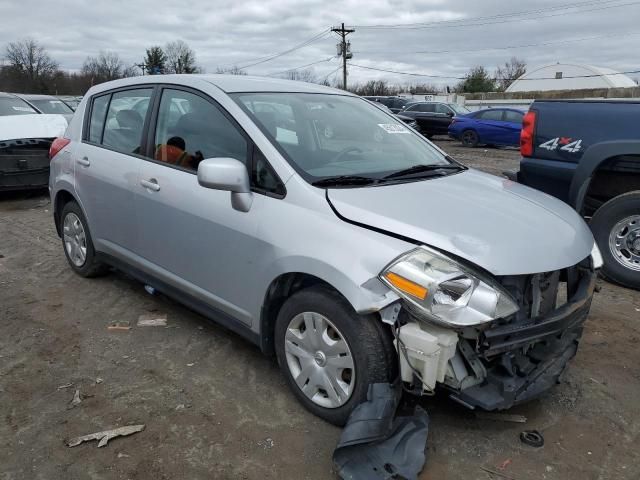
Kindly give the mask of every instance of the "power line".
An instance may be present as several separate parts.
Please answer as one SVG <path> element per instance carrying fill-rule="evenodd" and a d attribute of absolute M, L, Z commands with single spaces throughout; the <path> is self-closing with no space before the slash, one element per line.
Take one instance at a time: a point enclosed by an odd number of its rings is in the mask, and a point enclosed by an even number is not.
<path fill-rule="evenodd" d="M 618 33 L 572 39 L 567 39 L 563 40 L 529 44 L 497 47 L 489 47 L 477 49 L 464 49 L 429 51 L 416 51 L 412 52 L 402 51 L 358 51 L 353 53 L 366 54 L 385 54 L 389 55 L 402 54 L 440 54 L 474 52 L 497 50 L 503 50 L 534 47 L 542 46 L 559 45 L 604 38 L 620 37 L 640 34 L 640 32 L 625 32 L 627 33 L 616 34 Z"/>
<path fill-rule="evenodd" d="M 285 70 L 268 74 L 265 76 L 277 76 L 286 73 L 302 69 L 310 66 L 329 61 L 337 57 L 338 56 L 332 56 L 327 58 L 309 63 L 301 66 L 295 67 Z"/>
<path fill-rule="evenodd" d="M 446 79 L 465 80 L 466 77 L 425 74 L 410 72 L 406 72 L 365 66 L 351 63 L 350 65 L 359 68 L 389 73 L 421 77 Z M 633 74 L 640 73 L 640 70 L 635 70 L 633 71 L 617 72 L 598 74 L 567 76 L 563 76 L 562 79 L 588 78 L 610 76 L 614 75 Z M 556 77 L 541 77 L 539 78 L 518 78 L 521 80 L 556 80 Z M 505 79 L 508 80 L 516 80 L 516 78 Z"/>
<path fill-rule="evenodd" d="M 237 67 L 241 69 L 247 68 L 270 61 L 310 45 L 318 41 L 323 39 L 330 33 L 330 29 L 328 28 L 313 36 L 305 41 L 290 48 L 282 52 L 261 57 L 251 60 L 247 60 L 248 64 Z M 237 63 L 229 63 L 222 65 L 237 65 Z"/>
<path fill-rule="evenodd" d="M 345 24 L 343 22 L 340 27 L 335 27 L 331 29 L 331 31 L 338 34 L 341 38 L 340 49 L 340 53 L 342 57 L 343 62 L 342 66 L 343 70 L 343 89 L 347 91 L 347 59 L 351 58 L 352 55 L 350 51 L 350 43 L 347 43 L 346 38 L 348 34 L 355 32 L 355 29 L 351 28 L 352 29 L 345 28 Z"/>
<path fill-rule="evenodd" d="M 556 7 L 550 7 L 543 9 L 517 12 L 489 17 L 478 17 L 474 18 L 423 23 L 381 25 L 355 25 L 355 27 L 363 29 L 413 29 L 436 28 L 450 28 L 489 25 L 516 22 L 561 16 L 569 14 L 584 13 L 606 9 L 621 7 L 639 4 L 640 2 L 638 1 L 614 5 L 609 4 L 621 0 L 606 0 L 602 1 L 581 2 L 583 3 L 572 6 Z M 579 6 L 586 6 L 598 4 L 599 6 L 595 8 L 580 10 L 573 12 L 552 13 L 547 15 L 543 13 L 579 8 Z M 535 18 L 511 18 L 526 15 L 533 15 L 535 14 L 541 14 Z M 483 21 L 485 20 L 494 20 L 492 21 Z M 477 23 L 468 23 L 470 22 L 479 22 Z"/>

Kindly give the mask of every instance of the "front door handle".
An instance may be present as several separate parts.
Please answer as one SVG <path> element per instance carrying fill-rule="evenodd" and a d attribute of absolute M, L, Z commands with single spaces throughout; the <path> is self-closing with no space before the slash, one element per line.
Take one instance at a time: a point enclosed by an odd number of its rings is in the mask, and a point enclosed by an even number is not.
<path fill-rule="evenodd" d="M 146 188 L 156 192 L 160 190 L 160 186 L 155 178 L 152 178 L 148 180 L 141 180 L 140 183 L 142 186 Z"/>
<path fill-rule="evenodd" d="M 80 159 L 77 159 L 77 163 L 81 165 L 86 167 L 90 166 L 90 162 L 87 156 L 84 157 Z"/>

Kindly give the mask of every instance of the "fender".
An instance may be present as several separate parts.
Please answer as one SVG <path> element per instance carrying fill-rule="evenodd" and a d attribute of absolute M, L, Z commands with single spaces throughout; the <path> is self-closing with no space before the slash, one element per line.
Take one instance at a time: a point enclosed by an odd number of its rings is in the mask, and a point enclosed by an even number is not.
<path fill-rule="evenodd" d="M 597 143 L 589 147 L 582 157 L 575 171 L 571 184 L 569 192 L 569 203 L 576 211 L 581 212 L 583 205 L 585 196 L 590 184 L 593 174 L 603 162 L 612 157 L 626 155 L 640 154 L 640 141 L 636 140 L 622 140 L 620 141 L 610 141 Z"/>

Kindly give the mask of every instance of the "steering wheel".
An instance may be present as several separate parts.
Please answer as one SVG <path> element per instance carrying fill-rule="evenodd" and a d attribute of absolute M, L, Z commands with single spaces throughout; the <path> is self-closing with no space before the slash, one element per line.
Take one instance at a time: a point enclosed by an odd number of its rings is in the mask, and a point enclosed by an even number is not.
<path fill-rule="evenodd" d="M 346 147 L 336 154 L 336 156 L 331 159 L 329 163 L 334 163 L 338 161 L 344 156 L 350 153 L 361 153 L 365 152 L 361 149 L 357 147 Z"/>

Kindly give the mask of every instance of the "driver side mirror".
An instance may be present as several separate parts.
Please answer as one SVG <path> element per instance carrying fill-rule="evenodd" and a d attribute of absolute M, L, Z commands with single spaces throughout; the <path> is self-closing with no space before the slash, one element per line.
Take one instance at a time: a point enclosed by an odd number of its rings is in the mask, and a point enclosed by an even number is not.
<path fill-rule="evenodd" d="M 445 114 L 449 117 L 454 117 L 455 114 L 453 113 L 455 112 L 449 111 Z"/>
<path fill-rule="evenodd" d="M 253 193 L 251 192 L 249 176 L 245 164 L 238 160 L 231 158 L 222 157 L 218 158 L 211 158 L 203 160 L 199 163 L 197 173 L 198 182 L 202 187 L 231 192 L 231 199 L 232 207 L 238 211 L 247 212 L 250 210 L 253 199 Z"/>

